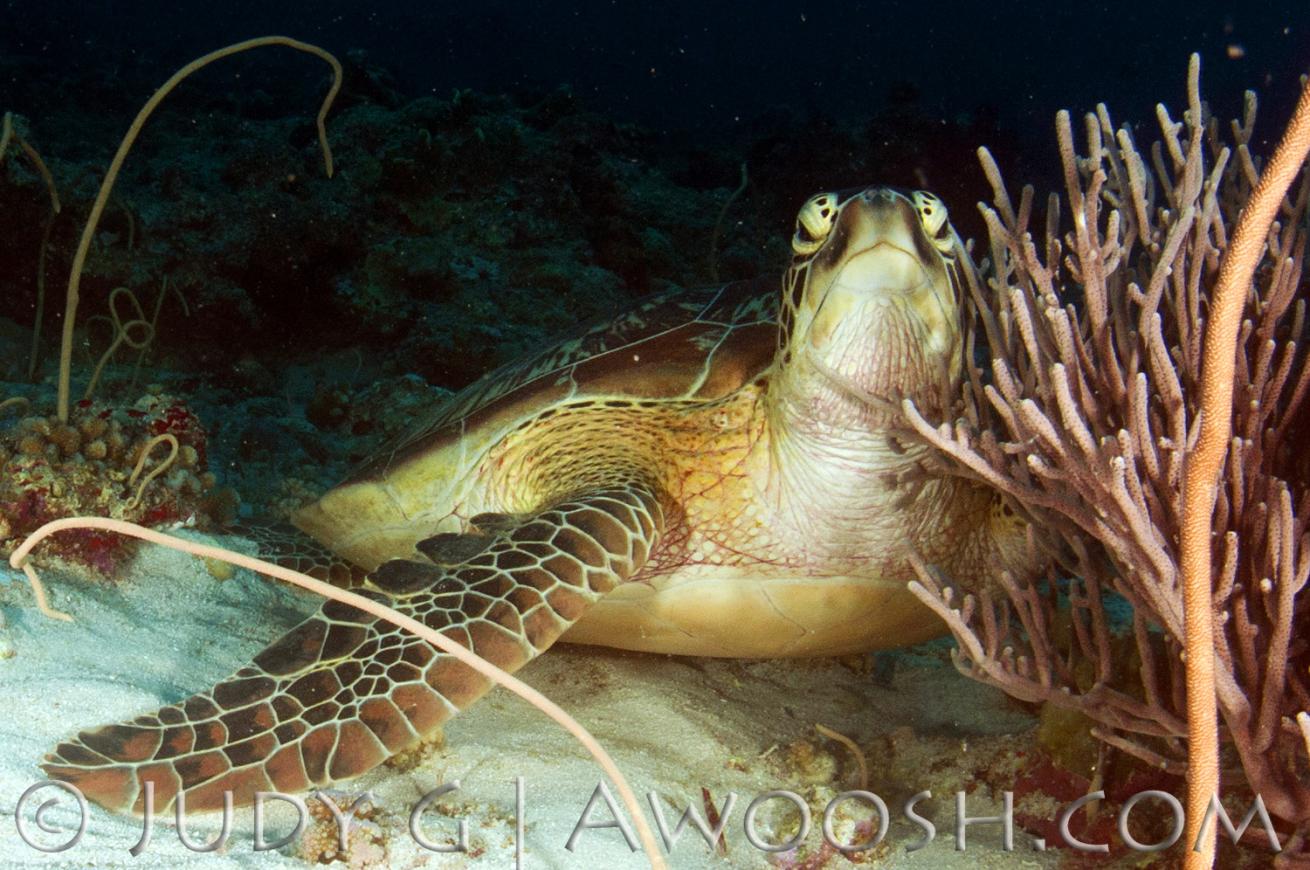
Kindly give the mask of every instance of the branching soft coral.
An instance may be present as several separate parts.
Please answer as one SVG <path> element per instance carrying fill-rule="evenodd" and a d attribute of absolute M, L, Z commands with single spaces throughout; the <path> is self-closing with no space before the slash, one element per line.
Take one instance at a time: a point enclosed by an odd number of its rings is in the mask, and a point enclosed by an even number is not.
<path fill-rule="evenodd" d="M 1067 584 L 1072 637 L 1056 642 L 1060 583 L 1052 576 L 1044 589 L 1012 580 L 1001 598 L 984 591 L 957 601 L 939 576 L 922 566 L 915 592 L 947 621 L 962 646 L 957 661 L 964 672 L 1021 697 L 1077 709 L 1101 725 L 1097 737 L 1159 765 L 1184 768 L 1191 692 L 1182 656 L 1187 636 L 1181 551 L 1186 463 L 1198 437 L 1207 304 L 1229 251 L 1229 234 L 1261 178 L 1248 146 L 1256 109 L 1251 95 L 1242 122 L 1231 125 L 1231 147 L 1201 102 L 1194 59 L 1184 123 L 1158 109 L 1162 138 L 1147 153 L 1139 150 L 1128 127 L 1116 129 L 1103 105 L 1085 119 L 1086 154 L 1077 154 L 1069 115 L 1060 114 L 1057 130 L 1066 185 L 1065 198 L 1049 197 L 1041 235 L 1034 234 L 1034 190 L 1026 187 L 1016 205 L 987 152 L 980 153 L 995 193 L 993 207 L 985 209 L 994 277 L 971 288 L 977 329 L 986 336 L 992 371 L 973 370 L 961 419 L 938 426 L 906 408 L 917 429 L 969 473 L 1000 488 L 1056 538 L 1076 579 Z M 1310 749 L 1296 717 L 1310 706 L 1310 596 L 1303 595 L 1310 570 L 1310 471 L 1301 456 L 1310 365 L 1305 346 L 1307 287 L 1301 282 L 1310 181 L 1302 170 L 1300 183 L 1260 242 L 1257 278 L 1244 294 L 1232 393 L 1233 433 L 1211 526 L 1218 548 L 1212 560 L 1217 692 L 1225 739 L 1233 746 L 1247 781 L 1274 814 L 1297 832 L 1290 851 L 1305 850 L 1310 824 Z M 1134 661 L 1129 669 L 1107 623 L 1104 597 L 1111 588 L 1131 603 Z M 1060 219 L 1066 203 L 1073 228 Z"/>

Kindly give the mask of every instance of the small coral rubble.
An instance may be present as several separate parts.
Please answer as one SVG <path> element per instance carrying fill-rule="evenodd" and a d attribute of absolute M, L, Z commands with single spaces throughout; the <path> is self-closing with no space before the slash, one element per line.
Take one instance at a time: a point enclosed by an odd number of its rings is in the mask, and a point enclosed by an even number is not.
<path fill-rule="evenodd" d="M 316 793 L 316 799 L 308 802 L 310 822 L 300 840 L 298 851 L 300 857 L 309 862 L 321 864 L 342 863 L 355 870 L 365 870 L 387 866 L 387 833 L 379 823 L 381 814 L 373 801 L 365 801 L 352 807 L 351 796 L 335 791 Z M 342 851 L 340 823 L 330 808 L 324 803 L 325 799 L 331 799 L 350 822 L 346 839 L 346 848 Z"/>

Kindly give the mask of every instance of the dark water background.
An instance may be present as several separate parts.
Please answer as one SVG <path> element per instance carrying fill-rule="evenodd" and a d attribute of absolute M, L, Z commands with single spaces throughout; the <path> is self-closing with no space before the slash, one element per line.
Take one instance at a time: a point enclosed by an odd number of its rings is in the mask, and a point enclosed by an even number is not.
<path fill-rule="evenodd" d="M 752 117 L 778 107 L 842 116 L 863 114 L 893 98 L 917 97 L 925 111 L 949 118 L 995 111 L 1007 126 L 1048 128 L 1057 108 L 1083 110 L 1105 100 L 1122 116 L 1147 119 L 1158 99 L 1179 105 L 1186 59 L 1193 50 L 1202 54 L 1205 95 L 1217 106 L 1235 111 L 1244 88 L 1259 88 L 1270 117 L 1287 113 L 1298 75 L 1310 66 L 1310 4 L 1293 0 L 1245 2 L 924 2 L 920 0 L 832 0 L 828 3 L 590 0 L 567 3 L 484 0 L 476 3 L 358 2 L 70 2 L 5 2 L 0 23 L 0 51 L 23 55 L 38 64 L 87 70 L 111 68 L 124 86 L 159 82 L 184 61 L 227 42 L 264 33 L 286 33 L 344 53 L 355 48 L 392 73 L 403 92 L 446 94 L 455 87 L 501 92 L 569 85 L 594 110 L 669 132 L 721 138 Z M 38 114 L 40 98 L 13 80 L 0 83 L 0 103 L 19 113 Z M 21 98 L 3 99 L 8 88 Z"/>
<path fill-rule="evenodd" d="M 258 502 L 261 483 L 296 476 L 324 486 L 407 419 L 396 409 L 431 405 L 430 390 L 451 390 L 652 292 L 782 274 L 797 207 L 816 191 L 872 183 L 931 188 L 943 197 L 962 236 L 982 236 L 976 203 L 991 196 L 974 151 L 990 146 L 1011 186 L 1061 187 L 1052 116 L 1063 107 L 1079 117 L 1103 100 L 1144 146 L 1158 137 L 1157 100 L 1181 118 L 1189 53 L 1202 56 L 1202 92 L 1218 119 L 1240 116 L 1244 89 L 1261 94 L 1253 151 L 1268 155 L 1310 66 L 1310 2 L 843 2 L 572 2 L 168 2 L 0 0 L 0 105 L 45 156 L 65 204 L 57 220 L 31 163 L 15 153 L 0 170 L 0 395 L 24 395 L 49 414 L 65 283 L 79 234 L 113 149 L 142 103 L 178 68 L 202 54 L 245 38 L 278 33 L 321 45 L 346 63 L 345 86 L 327 121 L 339 173 L 324 179 L 312 121 L 329 81 L 322 61 L 281 48 L 224 59 L 189 79 L 161 105 L 125 165 L 83 271 L 74 380 L 83 385 L 107 343 L 112 288 L 124 286 L 164 307 L 143 375 L 188 402 L 207 427 L 219 480 Z M 130 354 L 118 353 L 97 393 L 110 402 L 131 403 L 141 392 Z M 733 197 L 743 162 L 751 184 Z"/>

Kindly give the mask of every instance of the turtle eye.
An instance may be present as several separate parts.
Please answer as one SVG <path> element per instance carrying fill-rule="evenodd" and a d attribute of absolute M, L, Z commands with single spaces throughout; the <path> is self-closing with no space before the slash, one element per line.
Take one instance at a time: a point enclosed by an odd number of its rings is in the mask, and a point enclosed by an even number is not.
<path fill-rule="evenodd" d="M 924 191 L 914 191 L 912 199 L 924 230 L 939 250 L 949 251 L 954 243 L 948 220 L 946 205 L 934 194 Z"/>
<path fill-rule="evenodd" d="M 792 246 L 795 253 L 803 256 L 812 254 L 821 248 L 831 230 L 837 213 L 836 196 L 830 193 L 823 193 L 815 196 L 805 203 L 798 214 L 795 234 L 792 241 Z"/>

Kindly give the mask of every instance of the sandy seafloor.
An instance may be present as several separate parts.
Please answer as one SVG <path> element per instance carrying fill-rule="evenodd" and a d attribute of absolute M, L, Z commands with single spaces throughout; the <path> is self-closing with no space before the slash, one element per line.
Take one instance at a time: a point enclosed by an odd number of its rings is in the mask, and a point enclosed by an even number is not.
<path fill-rule="evenodd" d="M 741 819 L 752 797 L 784 787 L 805 794 L 816 815 L 809 846 L 820 844 L 819 819 L 828 798 L 858 782 L 857 769 L 847 751 L 812 731 L 816 721 L 851 736 L 868 751 L 871 788 L 891 804 L 893 824 L 884 844 L 865 858 L 862 866 L 932 868 L 1055 867 L 1055 853 L 1037 853 L 1021 829 L 1013 853 L 1001 852 L 997 826 L 973 828 L 967 852 L 956 852 L 950 837 L 955 814 L 951 792 L 1031 745 L 1033 720 L 1003 696 L 956 674 L 941 642 L 879 659 L 772 661 L 697 660 L 561 646 L 526 667 L 520 675 L 571 711 L 610 751 L 639 794 L 658 790 L 672 824 L 689 803 L 703 813 L 702 786 L 720 807 L 727 791 L 740 795 L 727 827 L 727 856 L 715 856 L 692 830 L 684 835 L 669 859 L 672 867 L 768 867 L 768 856 L 749 846 Z M 250 811 L 238 809 L 227 849 L 197 856 L 179 843 L 170 822 L 160 824 L 147 854 L 135 860 L 126 851 L 138 839 L 141 823 L 92 807 L 83 842 L 63 854 L 41 855 L 22 842 L 12 820 L 20 793 L 42 777 L 36 764 L 48 748 L 75 730 L 130 717 L 212 686 L 316 604 L 300 593 L 244 571 L 220 581 L 199 561 L 163 548 L 147 547 L 119 581 L 93 583 L 46 570 L 53 603 L 76 617 L 73 624 L 51 621 L 32 608 L 28 585 L 6 567 L 0 587 L 1 638 L 14 652 L 0 664 L 0 867 L 306 867 L 293 851 L 253 853 Z M 647 866 L 614 829 L 586 831 L 573 854 L 563 848 L 601 775 L 593 762 L 558 726 L 505 690 L 498 689 L 446 726 L 444 737 L 408 772 L 385 766 L 338 788 L 351 796 L 370 789 L 376 797 L 370 851 L 355 856 L 357 866 L 386 849 L 384 867 L 513 867 L 514 776 L 526 778 L 524 867 L 634 868 Z M 420 850 L 406 834 L 410 809 L 427 790 L 458 778 L 462 788 L 438 804 L 467 822 L 475 857 L 436 855 Z M 940 834 L 926 850 L 905 852 L 922 833 L 897 812 L 905 798 L 923 788 L 941 796 L 917 808 L 934 819 Z M 989 815 L 999 806 L 991 788 L 982 785 L 969 796 L 969 814 Z M 76 827 L 75 804 L 65 797 L 45 818 L 66 829 Z M 217 815 L 191 819 L 187 829 L 196 840 L 209 841 L 218 829 Z M 424 827 L 435 840 L 454 831 L 454 820 L 429 812 Z M 760 814 L 762 834 L 787 824 L 786 814 L 767 810 Z M 271 839 L 291 829 L 276 803 L 268 818 Z M 850 830 L 850 816 L 866 817 L 858 804 L 846 804 L 837 828 Z M 835 854 L 828 867 L 850 866 Z"/>

